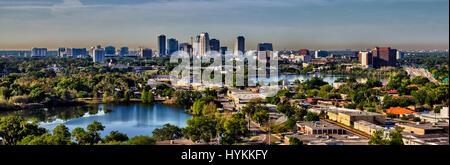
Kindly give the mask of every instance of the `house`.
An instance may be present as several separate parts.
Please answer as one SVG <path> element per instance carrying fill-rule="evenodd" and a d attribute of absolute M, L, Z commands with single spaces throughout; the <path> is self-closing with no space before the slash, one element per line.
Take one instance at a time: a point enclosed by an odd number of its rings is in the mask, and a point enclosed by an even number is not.
<path fill-rule="evenodd" d="M 404 108 L 398 107 L 393 107 L 395 108 L 391 108 L 384 111 L 386 112 L 383 113 L 390 114 L 397 116 L 402 116 L 410 114 L 417 114 L 417 112 Z"/>

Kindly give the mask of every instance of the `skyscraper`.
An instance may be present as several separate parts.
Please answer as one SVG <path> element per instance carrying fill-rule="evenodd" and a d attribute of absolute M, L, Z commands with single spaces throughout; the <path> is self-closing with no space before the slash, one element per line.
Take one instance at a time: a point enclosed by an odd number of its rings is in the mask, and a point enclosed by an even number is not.
<path fill-rule="evenodd" d="M 210 51 L 210 43 L 209 34 L 206 32 L 204 32 L 200 34 L 200 55 L 206 55 L 207 52 Z"/>
<path fill-rule="evenodd" d="M 179 50 L 182 51 L 186 52 L 189 56 L 191 56 L 193 52 L 192 45 L 191 45 L 188 43 L 183 43 L 179 45 L 181 46 L 180 47 Z"/>
<path fill-rule="evenodd" d="M 140 53 L 138 54 L 140 54 L 142 58 L 152 57 L 153 53 L 152 49 L 145 48 L 141 48 L 140 51 Z"/>
<path fill-rule="evenodd" d="M 32 48 L 31 53 L 31 57 L 45 57 L 47 54 L 47 48 Z"/>
<path fill-rule="evenodd" d="M 158 46 L 159 56 L 162 57 L 160 56 L 165 56 L 166 54 L 166 37 L 165 35 L 162 35 L 158 36 Z"/>
<path fill-rule="evenodd" d="M 373 65 L 373 57 L 371 52 L 364 52 L 360 51 L 358 55 L 359 61 L 361 65 L 362 66 L 368 68 L 372 67 Z"/>
<path fill-rule="evenodd" d="M 374 61 L 373 63 L 375 68 L 377 68 L 385 66 L 395 66 L 396 62 L 396 55 L 397 51 L 396 49 L 392 49 L 389 47 L 375 47 L 372 51 L 372 53 Z"/>
<path fill-rule="evenodd" d="M 105 49 L 105 56 L 115 56 L 116 50 L 114 46 L 106 46 Z"/>
<path fill-rule="evenodd" d="M 93 52 L 93 62 L 98 63 L 104 63 L 105 61 L 105 50 L 102 48 L 98 48 L 98 47 L 94 49 Z"/>
<path fill-rule="evenodd" d="M 225 54 L 227 50 L 227 47 L 220 47 L 220 52 L 222 55 L 226 55 Z"/>
<path fill-rule="evenodd" d="M 80 57 L 78 58 L 86 57 L 88 56 L 87 49 L 85 48 L 72 48 L 72 52 L 70 53 L 72 53 L 72 57 Z"/>
<path fill-rule="evenodd" d="M 327 57 L 328 56 L 328 52 L 326 51 L 321 50 L 317 50 L 316 49 L 314 58 L 318 58 Z"/>
<path fill-rule="evenodd" d="M 402 52 L 398 50 L 396 54 L 396 59 L 399 60 L 404 58 L 404 52 Z"/>
<path fill-rule="evenodd" d="M 213 51 L 219 52 L 220 48 L 220 41 L 216 39 L 211 39 L 210 42 L 210 50 Z"/>
<path fill-rule="evenodd" d="M 127 47 L 121 47 L 120 50 L 120 56 L 127 56 L 129 53 L 129 48 Z"/>
<path fill-rule="evenodd" d="M 236 39 L 234 51 L 234 54 L 237 55 L 240 53 L 238 52 L 242 52 L 244 55 L 245 51 L 245 38 L 242 36 L 238 36 Z"/>
<path fill-rule="evenodd" d="M 273 48 L 272 43 L 259 43 L 257 47 L 257 50 L 260 51 L 273 51 Z"/>
<path fill-rule="evenodd" d="M 310 55 L 310 51 L 307 49 L 301 49 L 298 51 L 298 55 Z"/>
<path fill-rule="evenodd" d="M 172 38 L 168 39 L 167 42 L 168 53 L 169 57 L 171 55 L 178 50 L 178 41 L 176 39 Z"/>

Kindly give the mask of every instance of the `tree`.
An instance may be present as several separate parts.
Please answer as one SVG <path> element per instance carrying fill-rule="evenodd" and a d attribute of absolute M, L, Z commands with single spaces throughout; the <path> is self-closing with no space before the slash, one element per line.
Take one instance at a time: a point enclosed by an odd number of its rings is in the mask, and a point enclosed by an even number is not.
<path fill-rule="evenodd" d="M 37 124 L 35 123 L 30 123 L 27 121 L 23 119 L 25 118 L 18 116 L 5 116 L 7 117 L 2 117 L 0 120 L 0 136 L 3 140 L 3 144 L 8 145 L 14 145 L 21 140 L 26 137 L 30 135 L 39 136 L 47 132 L 47 130 L 43 128 L 39 128 Z"/>
<path fill-rule="evenodd" d="M 384 132 L 382 130 L 378 130 L 371 136 L 373 137 L 370 137 L 368 144 L 371 145 L 386 145 L 390 143 L 386 140 L 384 140 L 383 135 L 384 137 Z"/>
<path fill-rule="evenodd" d="M 132 137 L 127 143 L 129 145 L 153 145 L 157 142 L 156 141 L 154 138 L 146 136 L 134 136 L 136 137 Z"/>
<path fill-rule="evenodd" d="M 99 122 L 95 121 L 93 123 L 88 125 L 87 127 L 87 131 L 80 127 L 75 128 L 71 133 L 72 137 L 76 137 L 75 138 L 78 143 L 78 144 L 85 145 L 91 145 L 99 143 L 102 139 L 99 132 L 97 131 L 102 131 L 104 130 L 104 126 Z"/>
<path fill-rule="evenodd" d="M 253 120 L 259 124 L 261 125 L 262 124 L 268 121 L 269 121 L 269 116 L 268 111 L 266 107 L 258 106 L 257 105 L 256 112 L 253 114 L 252 119 Z"/>
<path fill-rule="evenodd" d="M 155 99 L 154 100 L 154 96 L 152 92 L 150 90 L 147 94 L 147 102 L 145 103 L 153 104 Z"/>
<path fill-rule="evenodd" d="M 128 90 L 127 89 L 124 93 L 124 98 L 125 102 L 129 102 L 131 97 L 131 92 Z"/>
<path fill-rule="evenodd" d="M 153 137 L 157 140 L 160 141 L 167 140 L 171 140 L 178 139 L 183 137 L 182 130 L 178 127 L 167 123 L 167 124 L 164 125 L 163 128 L 156 128 L 152 133 Z"/>
<path fill-rule="evenodd" d="M 290 117 L 294 115 L 295 113 L 295 108 L 288 103 L 283 103 L 285 104 L 279 104 L 277 107 L 277 111 L 284 114 L 288 117 Z"/>
<path fill-rule="evenodd" d="M 206 142 L 210 142 L 217 134 L 216 129 L 217 120 L 211 116 L 195 116 L 191 119 L 189 119 L 185 122 L 187 122 L 187 126 L 183 129 L 182 130 L 184 136 L 195 142 L 202 140 Z"/>
<path fill-rule="evenodd" d="M 295 137 L 290 137 L 289 140 L 289 145 L 307 145 L 303 143 L 304 142 L 299 139 Z"/>
<path fill-rule="evenodd" d="M 108 143 L 111 142 L 115 141 L 118 142 L 123 142 L 129 140 L 128 136 L 126 134 L 118 132 L 119 131 L 111 131 L 109 135 L 105 136 L 105 140 L 104 141 Z"/>
<path fill-rule="evenodd" d="M 307 114 L 305 118 L 306 121 L 319 121 L 320 119 L 318 114 L 313 112 L 307 112 Z"/>
<path fill-rule="evenodd" d="M 247 134 L 248 130 L 247 126 L 247 122 L 245 119 L 245 115 L 242 113 L 236 113 L 232 115 L 231 119 L 225 121 L 223 125 L 224 131 L 225 129 L 224 137 L 222 141 L 222 144 L 227 144 L 229 145 L 234 143 L 238 137 L 244 136 Z"/>
<path fill-rule="evenodd" d="M 142 103 L 147 103 L 148 99 L 148 96 L 146 91 L 144 89 L 141 94 L 141 99 Z"/>

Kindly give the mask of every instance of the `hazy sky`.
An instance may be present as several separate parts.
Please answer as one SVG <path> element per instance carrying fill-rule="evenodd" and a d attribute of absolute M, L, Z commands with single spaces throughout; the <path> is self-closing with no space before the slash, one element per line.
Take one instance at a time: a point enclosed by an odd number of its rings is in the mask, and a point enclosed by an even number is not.
<path fill-rule="evenodd" d="M 357 49 L 370 48 L 376 46 L 390 46 L 401 49 L 448 49 L 449 41 L 449 0 L 443 0 L 0 0 L 0 49 L 28 49 L 32 47 L 46 47 L 53 49 L 60 47 L 88 47 L 99 44 L 103 45 L 126 46 L 132 48 L 143 47 L 156 48 L 156 39 L 158 34 L 165 34 L 170 38 L 175 38 L 182 42 L 188 42 L 190 36 L 194 36 L 202 32 L 209 32 L 211 38 L 218 38 L 223 46 L 233 47 L 235 38 L 240 35 L 246 36 L 246 49 L 255 49 L 258 42 L 272 42 L 276 50 L 305 48 L 312 49 Z"/>

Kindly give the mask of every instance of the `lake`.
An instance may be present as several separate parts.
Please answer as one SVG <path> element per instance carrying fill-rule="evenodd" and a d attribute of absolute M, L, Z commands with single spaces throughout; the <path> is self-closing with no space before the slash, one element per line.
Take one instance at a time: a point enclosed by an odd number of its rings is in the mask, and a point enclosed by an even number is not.
<path fill-rule="evenodd" d="M 156 128 L 162 128 L 164 124 L 169 123 L 177 126 L 181 128 L 186 126 L 186 120 L 191 118 L 191 115 L 185 113 L 183 108 L 160 104 L 151 105 L 147 105 L 139 103 L 132 103 L 128 104 L 106 104 L 92 105 L 80 107 L 63 107 L 44 109 L 10 112 L 8 115 L 17 115 L 22 116 L 28 119 L 34 119 L 40 121 L 38 125 L 51 130 L 60 124 L 66 125 L 71 131 L 77 127 L 81 127 L 85 129 L 87 125 L 91 124 L 94 120 L 102 123 L 105 127 L 104 131 L 100 132 L 103 137 L 107 135 L 114 130 L 127 134 L 130 137 L 141 135 L 152 136 L 152 131 Z M 8 114 L 4 113 L 0 115 L 3 116 Z"/>

